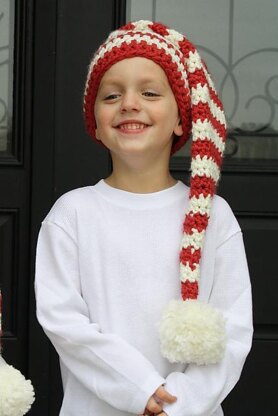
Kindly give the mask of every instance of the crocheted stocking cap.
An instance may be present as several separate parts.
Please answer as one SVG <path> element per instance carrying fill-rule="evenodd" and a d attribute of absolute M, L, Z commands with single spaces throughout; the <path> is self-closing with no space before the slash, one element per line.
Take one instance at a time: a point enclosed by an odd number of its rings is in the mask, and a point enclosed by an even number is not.
<path fill-rule="evenodd" d="M 142 57 L 150 59 L 159 65 L 165 72 L 178 105 L 183 131 L 182 135 L 173 139 L 172 154 L 181 148 L 186 141 L 192 136 L 191 152 L 192 156 L 189 203 L 184 222 L 180 256 L 181 300 L 171 301 L 164 313 L 159 328 L 162 353 L 169 361 L 202 364 L 217 363 L 223 356 L 225 344 L 225 331 L 224 320 L 220 312 L 209 305 L 198 301 L 201 255 L 213 197 L 220 174 L 226 131 L 226 125 L 223 108 L 205 64 L 194 46 L 186 37 L 162 24 L 143 20 L 130 23 L 111 33 L 94 55 L 89 68 L 84 97 L 84 112 L 87 131 L 94 139 L 96 126 L 94 115 L 94 105 L 99 85 L 103 75 L 113 64 L 127 58 Z"/>

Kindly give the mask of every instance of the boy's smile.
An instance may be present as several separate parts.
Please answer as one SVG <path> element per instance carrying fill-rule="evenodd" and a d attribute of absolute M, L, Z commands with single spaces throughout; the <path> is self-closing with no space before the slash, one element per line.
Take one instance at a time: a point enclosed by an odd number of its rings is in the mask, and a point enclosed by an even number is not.
<path fill-rule="evenodd" d="M 116 128 L 120 129 L 121 132 L 127 134 L 131 134 L 142 133 L 142 130 L 144 130 L 151 125 L 144 123 L 139 120 L 132 119 L 128 119 L 121 122 L 117 125 L 116 124 Z"/>
<path fill-rule="evenodd" d="M 143 156 L 152 159 L 162 157 L 168 162 L 174 134 L 181 135 L 182 131 L 177 104 L 165 73 L 160 66 L 148 59 L 140 57 L 136 57 L 119 61 L 106 71 L 100 83 L 95 103 L 96 135 L 110 151 L 113 158 L 139 157 Z"/>

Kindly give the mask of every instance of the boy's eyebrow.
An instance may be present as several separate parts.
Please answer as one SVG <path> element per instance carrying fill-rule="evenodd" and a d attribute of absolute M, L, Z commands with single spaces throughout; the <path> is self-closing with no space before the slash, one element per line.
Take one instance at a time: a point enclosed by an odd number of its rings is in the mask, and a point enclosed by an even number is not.
<path fill-rule="evenodd" d="M 167 87 L 167 83 L 163 80 L 158 81 L 154 78 L 144 77 L 145 78 L 141 78 L 138 80 L 138 84 L 146 85 L 149 84 L 155 84 L 157 85 L 162 84 L 164 88 Z M 117 78 L 111 77 L 111 79 L 107 78 L 103 83 L 101 80 L 100 87 L 102 87 L 107 85 L 116 86 L 121 86 L 122 84 L 122 78 Z"/>
<path fill-rule="evenodd" d="M 165 80 L 161 80 L 157 81 L 155 78 L 142 78 L 140 82 L 143 84 L 157 84 L 161 85 L 161 84 L 165 87 L 167 87 L 167 82 L 163 81 Z"/>

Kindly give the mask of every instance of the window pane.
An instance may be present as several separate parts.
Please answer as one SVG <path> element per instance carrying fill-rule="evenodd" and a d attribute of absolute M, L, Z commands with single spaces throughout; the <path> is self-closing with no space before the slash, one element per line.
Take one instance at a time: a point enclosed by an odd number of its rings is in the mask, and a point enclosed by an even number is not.
<path fill-rule="evenodd" d="M 14 43 L 13 39 L 14 25 L 14 0 L 0 0 L 0 154 L 11 153 L 11 140 L 12 134 L 11 130 L 12 126 L 12 99 L 13 77 L 13 51 Z"/>

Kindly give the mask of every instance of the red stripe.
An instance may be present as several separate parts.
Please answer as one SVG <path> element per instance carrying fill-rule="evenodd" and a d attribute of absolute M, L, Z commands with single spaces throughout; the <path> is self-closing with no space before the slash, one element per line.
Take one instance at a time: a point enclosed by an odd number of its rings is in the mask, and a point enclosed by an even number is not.
<path fill-rule="evenodd" d="M 183 247 L 180 253 L 180 261 L 183 265 L 187 265 L 188 264 L 193 271 L 196 268 L 194 264 L 199 264 L 201 256 L 201 250 L 199 249 L 195 250 L 193 246 L 189 246 L 185 248 Z"/>
<path fill-rule="evenodd" d="M 207 139 L 203 140 L 199 139 L 197 140 L 192 142 L 191 153 L 191 154 L 194 159 L 198 154 L 202 159 L 205 156 L 212 157 L 214 161 L 218 166 L 220 169 L 222 162 L 222 156 L 220 152 L 212 141 Z"/>
<path fill-rule="evenodd" d="M 210 194 L 212 196 L 215 192 L 216 185 L 213 179 L 214 178 L 203 176 L 202 177 L 195 175 L 197 176 L 191 177 L 190 189 L 190 193 L 189 197 L 192 198 L 193 196 L 198 197 L 202 194 L 206 197 Z"/>
<path fill-rule="evenodd" d="M 213 101 L 217 106 L 220 110 L 224 111 L 223 109 L 223 105 L 215 91 L 208 85 L 209 92 L 210 96 Z"/>
<path fill-rule="evenodd" d="M 218 134 L 222 139 L 224 142 L 226 135 L 226 130 L 225 126 L 218 121 L 212 114 L 209 107 L 208 103 L 202 103 L 200 101 L 197 105 L 193 105 L 192 108 L 192 120 L 193 122 L 197 122 L 197 120 L 201 120 L 202 122 L 206 121 L 210 121 L 213 127 L 217 132 Z"/>
<path fill-rule="evenodd" d="M 167 36 L 169 34 L 167 26 L 162 25 L 164 24 L 158 23 L 154 23 L 149 25 L 148 25 L 150 29 L 159 34 L 163 36 Z"/>
<path fill-rule="evenodd" d="M 189 42 L 186 38 L 182 38 L 184 39 L 178 42 L 178 43 L 181 49 L 184 56 L 188 59 L 189 55 L 190 52 L 194 53 L 196 50 L 195 46 Z"/>
<path fill-rule="evenodd" d="M 195 229 L 199 232 L 201 232 L 207 228 L 209 218 L 207 214 L 195 213 L 189 212 L 185 217 L 184 223 L 183 224 L 183 228 L 184 232 L 190 235 L 194 234 L 193 233 L 193 229 Z"/>
<path fill-rule="evenodd" d="M 198 295 L 199 288 L 198 287 L 198 282 L 191 282 L 187 281 L 185 282 L 181 282 L 181 292 L 183 300 L 192 299 L 197 299 Z"/>
<path fill-rule="evenodd" d="M 130 22 L 130 23 L 127 24 L 121 27 L 121 30 L 131 30 L 135 29 L 135 25 L 134 24 Z"/>

